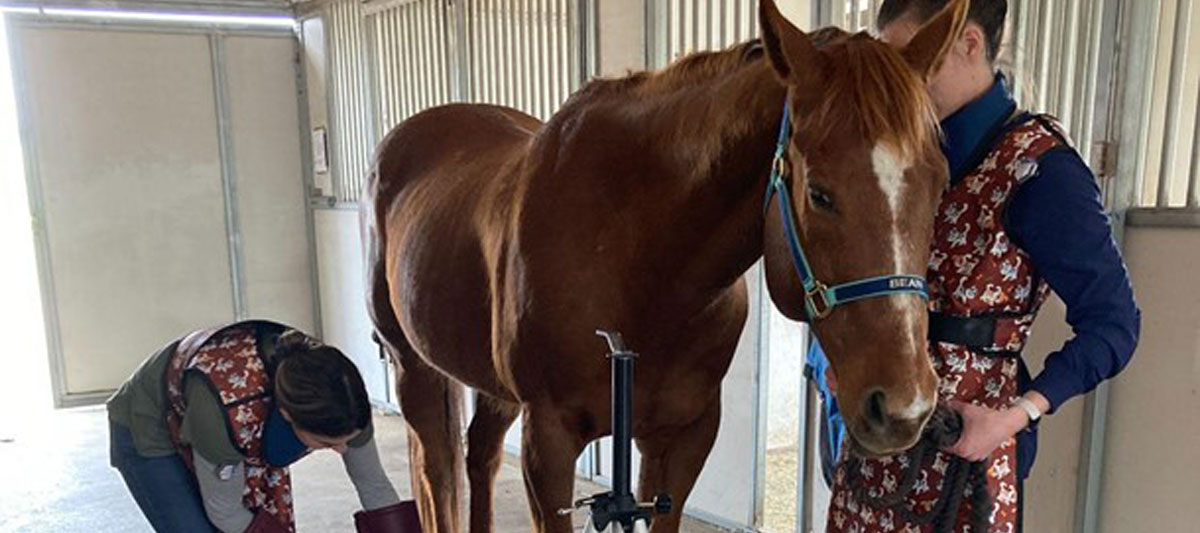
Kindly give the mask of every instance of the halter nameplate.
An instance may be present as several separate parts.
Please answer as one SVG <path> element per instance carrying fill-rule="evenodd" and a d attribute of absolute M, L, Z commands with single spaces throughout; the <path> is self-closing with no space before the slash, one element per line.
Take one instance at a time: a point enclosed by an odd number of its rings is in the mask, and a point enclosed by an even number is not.
<path fill-rule="evenodd" d="M 771 172 L 764 204 L 764 212 L 768 209 L 772 198 L 778 197 L 783 229 L 797 275 L 805 292 L 805 308 L 810 322 L 827 317 L 839 305 L 863 299 L 906 294 L 914 294 L 928 300 L 927 284 L 923 277 L 908 275 L 885 275 L 857 280 L 830 287 L 815 278 L 799 240 L 790 194 L 785 177 L 788 173 L 787 150 L 791 135 L 790 104 L 785 102 L 776 150 L 771 167 Z"/>

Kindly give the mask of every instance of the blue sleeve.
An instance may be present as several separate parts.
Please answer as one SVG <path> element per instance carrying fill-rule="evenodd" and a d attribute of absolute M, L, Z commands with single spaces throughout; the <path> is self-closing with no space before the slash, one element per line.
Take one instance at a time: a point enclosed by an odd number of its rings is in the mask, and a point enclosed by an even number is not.
<path fill-rule="evenodd" d="M 1140 312 L 1135 302 L 1126 266 L 1113 238 L 1109 218 L 1103 208 L 1099 189 L 1092 173 L 1074 150 L 1061 150 L 1045 154 L 1039 162 L 1039 173 L 1023 184 L 1010 201 L 1005 214 L 1006 227 L 1016 243 L 1030 255 L 1036 271 L 1066 304 L 1066 319 L 1075 334 L 1061 349 L 1046 356 L 1044 371 L 1033 380 L 1031 387 L 1049 399 L 1052 412 L 1071 398 L 1091 391 L 1101 382 L 1114 376 L 1127 365 L 1136 347 L 1140 328 Z"/>

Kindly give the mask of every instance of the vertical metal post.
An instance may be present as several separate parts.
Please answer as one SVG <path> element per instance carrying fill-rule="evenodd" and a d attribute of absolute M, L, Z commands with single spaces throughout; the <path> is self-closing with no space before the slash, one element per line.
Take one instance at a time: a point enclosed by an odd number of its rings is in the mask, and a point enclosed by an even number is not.
<path fill-rule="evenodd" d="M 1168 86 L 1167 105 L 1164 130 L 1164 140 L 1158 178 L 1157 207 L 1162 208 L 1169 207 L 1171 198 L 1171 178 L 1176 168 L 1174 164 L 1178 154 L 1179 126 L 1182 104 L 1182 92 L 1184 83 L 1190 27 L 1192 0 L 1177 0 L 1174 26 L 1171 68 Z"/>
<path fill-rule="evenodd" d="M 1193 208 L 1200 207 L 1200 89 L 1197 92 L 1197 111 L 1194 117 L 1193 143 L 1191 155 L 1191 162 L 1187 189 L 1186 204 L 1187 208 Z"/>
<path fill-rule="evenodd" d="M 217 118 L 218 151 L 219 151 L 227 242 L 229 253 L 229 265 L 231 278 L 233 311 L 236 320 L 244 320 L 248 315 L 244 292 L 245 281 L 243 265 L 244 261 L 237 190 L 236 170 L 232 132 L 232 113 L 229 100 L 224 36 L 213 32 L 209 37 L 212 70 Z"/>
<path fill-rule="evenodd" d="M 612 417 L 613 437 L 613 493 L 615 498 L 632 497 L 631 482 L 633 400 L 634 354 L 627 352 L 612 354 L 612 395 L 614 402 Z"/>

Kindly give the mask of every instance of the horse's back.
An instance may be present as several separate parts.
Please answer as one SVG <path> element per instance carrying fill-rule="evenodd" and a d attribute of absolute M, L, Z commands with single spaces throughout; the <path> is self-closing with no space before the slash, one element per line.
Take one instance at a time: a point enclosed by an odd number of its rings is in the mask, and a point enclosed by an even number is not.
<path fill-rule="evenodd" d="M 503 394 L 491 356 L 491 297 L 485 247 L 488 236 L 504 232 L 503 219 L 494 215 L 509 199 L 525 149 L 541 124 L 537 119 L 508 108 L 483 105 L 458 104 L 429 109 L 396 126 L 377 149 L 370 191 L 378 242 L 372 260 L 380 270 L 373 281 L 372 306 L 377 328 L 385 337 L 389 334 L 388 319 L 392 318 L 416 353 L 427 363 L 476 388 L 496 394 Z"/>

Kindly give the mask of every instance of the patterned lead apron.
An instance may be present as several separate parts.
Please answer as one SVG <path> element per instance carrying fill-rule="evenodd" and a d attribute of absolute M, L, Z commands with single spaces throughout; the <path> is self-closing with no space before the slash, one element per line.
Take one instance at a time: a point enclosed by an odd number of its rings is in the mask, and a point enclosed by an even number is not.
<path fill-rule="evenodd" d="M 1012 193 L 1026 179 L 1036 174 L 1038 159 L 1049 150 L 1068 146 L 1060 126 L 1049 117 L 1037 116 L 1011 125 L 982 164 L 943 194 L 935 226 L 934 242 L 927 275 L 931 292 L 930 311 L 953 317 L 994 317 L 996 326 L 992 346 L 970 348 L 945 342 L 931 342 L 930 349 L 934 368 L 940 378 L 939 395 L 941 402 L 953 399 L 995 409 L 1008 408 L 1019 395 L 1018 384 L 1019 354 L 1028 337 L 1034 317 L 1050 291 L 1038 276 L 1026 253 L 1012 243 L 1003 226 L 1003 210 Z M 908 494 L 901 499 L 900 509 L 874 504 L 879 499 L 895 501 L 910 462 L 908 455 L 845 461 L 837 468 L 827 532 L 867 533 L 880 532 L 931 533 L 934 529 L 930 514 L 949 490 L 945 483 L 953 457 L 938 450 L 920 469 Z M 1016 530 L 1018 509 L 1016 442 L 1011 437 L 986 459 L 987 486 L 992 504 L 989 533 L 1012 533 Z M 971 532 L 970 488 L 964 490 L 952 531 Z M 859 501 L 855 494 L 869 494 L 866 501 Z M 850 482 L 862 484 L 858 493 Z M 847 475 L 852 464 L 858 471 Z"/>
<path fill-rule="evenodd" d="M 236 323 L 220 328 L 193 332 L 180 342 L 168 366 L 165 383 L 168 403 L 167 421 L 170 437 L 181 455 L 192 469 L 192 450 L 181 438 L 181 424 L 187 406 L 183 388 L 184 379 L 187 374 L 198 374 L 216 392 L 225 411 L 227 427 L 235 448 L 245 457 L 246 484 L 243 496 L 243 505 L 253 512 L 263 511 L 272 515 L 291 532 L 295 530 L 289 469 L 269 467 L 263 458 L 263 432 L 272 402 L 272 382 L 264 362 L 258 351 L 256 331 L 261 327 L 287 329 L 283 325 L 262 321 Z"/>

